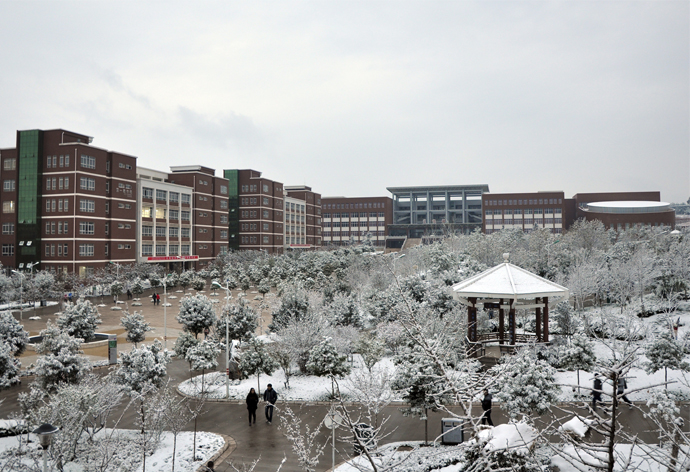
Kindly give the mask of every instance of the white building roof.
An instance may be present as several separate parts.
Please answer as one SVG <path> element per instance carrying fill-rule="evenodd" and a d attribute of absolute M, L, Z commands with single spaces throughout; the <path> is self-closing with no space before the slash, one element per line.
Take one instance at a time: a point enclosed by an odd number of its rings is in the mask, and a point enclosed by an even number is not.
<path fill-rule="evenodd" d="M 507 261 L 508 255 L 504 254 L 505 262 L 452 286 L 454 298 L 459 299 L 466 299 L 470 297 L 484 298 L 509 299 L 515 300 L 522 299 L 533 299 L 537 297 L 550 297 L 549 303 L 556 299 L 567 299 L 570 291 L 566 288 L 512 264 Z"/>

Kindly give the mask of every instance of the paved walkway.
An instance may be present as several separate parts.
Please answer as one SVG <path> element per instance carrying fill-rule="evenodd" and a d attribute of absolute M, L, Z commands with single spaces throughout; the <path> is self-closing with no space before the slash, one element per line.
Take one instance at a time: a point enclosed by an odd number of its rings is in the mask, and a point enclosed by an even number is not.
<path fill-rule="evenodd" d="M 216 468 L 220 472 L 231 471 L 230 463 L 234 463 L 238 469 L 242 470 L 242 464 L 248 464 L 260 458 L 255 472 L 275 472 L 283 458 L 288 458 L 280 472 L 297 472 L 301 471 L 290 444 L 280 430 L 281 414 L 279 409 L 275 414 L 273 424 L 268 426 L 262 418 L 263 410 L 259 408 L 256 426 L 248 426 L 247 413 L 244 403 L 235 402 L 208 402 L 197 423 L 198 430 L 209 431 L 233 437 L 237 447 L 226 457 L 222 457 Z M 387 407 L 381 417 L 391 416 L 386 429 L 389 433 L 384 442 L 407 440 L 424 440 L 424 423 L 415 417 L 404 417 L 397 407 Z M 625 430 L 638 433 L 640 440 L 650 443 L 658 443 L 658 437 L 653 424 L 640 410 L 623 408 L 620 419 Z M 118 349 L 127 350 L 132 347 L 124 341 L 124 333 L 119 325 L 120 311 L 111 311 L 112 299 L 104 298 L 110 305 L 100 309 L 103 320 L 100 332 L 116 332 L 118 336 Z M 142 296 L 142 306 L 129 308 L 141 312 L 156 330 L 149 337 L 162 337 L 164 306 L 152 306 L 150 297 Z M 291 409 L 299 412 L 299 417 L 312 430 L 317 427 L 328 411 L 328 405 L 290 404 Z M 7 418 L 10 413 L 19 411 L 17 397 L 20 392 L 27 391 L 31 378 L 25 378 L 21 385 L 2 392 L 3 401 L 0 405 L 0 418 Z M 26 320 L 29 311 L 24 312 L 25 328 L 35 335 L 44 327 L 47 319 L 54 319 L 58 307 L 47 307 L 35 310 L 41 320 Z M 168 345 L 169 349 L 182 328 L 175 320 L 179 298 L 169 300 L 172 306 L 167 308 Z M 190 376 L 188 364 L 182 360 L 174 360 L 169 366 L 168 370 L 172 383 L 176 385 Z M 320 444 L 329 443 L 316 470 L 327 471 L 331 465 L 330 430 L 322 428 L 317 438 Z M 342 462 L 352 451 L 349 435 L 339 431 L 336 435 L 336 463 Z M 441 414 L 429 411 L 428 436 L 431 440 L 441 434 Z M 507 416 L 496 406 L 492 415 L 495 424 L 507 423 Z M 135 411 L 129 411 L 120 427 L 135 428 Z M 687 418 L 690 413 L 690 408 L 686 403 L 681 413 Z M 478 405 L 472 413 L 477 417 L 482 413 Z M 24 365 L 31 360 L 31 356 L 21 358 Z M 96 372 L 107 373 L 108 368 L 98 368 Z M 190 423 L 186 430 L 193 430 L 194 424 Z M 266 312 L 263 326 L 267 326 Z M 586 414 L 585 409 L 579 409 L 581 414 Z M 567 405 L 572 410 L 576 405 Z M 179 297 L 182 293 L 172 293 Z M 249 300 L 257 304 L 261 302 Z"/>

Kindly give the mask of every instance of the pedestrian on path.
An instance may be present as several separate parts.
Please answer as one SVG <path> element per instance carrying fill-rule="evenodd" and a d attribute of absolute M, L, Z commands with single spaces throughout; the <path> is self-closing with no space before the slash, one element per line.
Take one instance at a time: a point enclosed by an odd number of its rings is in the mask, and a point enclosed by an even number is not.
<path fill-rule="evenodd" d="M 621 396 L 621 399 L 627 403 L 630 409 L 634 408 L 632 403 L 627 397 L 624 393 L 625 393 L 625 389 L 627 389 L 627 383 L 624 377 L 620 376 L 618 379 L 617 391 L 617 395 Z"/>
<path fill-rule="evenodd" d="M 130 289 L 128 289 L 127 292 L 127 297 L 128 299 L 132 299 L 132 293 Z"/>
<path fill-rule="evenodd" d="M 265 408 L 265 413 L 266 419 L 268 424 L 272 424 L 272 419 L 274 406 L 278 398 L 277 392 L 272 388 L 272 384 L 269 383 L 263 395 L 263 399 L 266 403 Z"/>
<path fill-rule="evenodd" d="M 489 426 L 494 426 L 491 418 L 492 404 L 492 396 L 489 392 L 487 388 L 483 390 L 484 396 L 482 402 L 483 415 L 482 416 L 482 426 L 488 421 Z"/>
<path fill-rule="evenodd" d="M 157 296 L 155 292 L 153 292 L 152 295 L 151 294 L 153 304 L 156 305 Z"/>
<path fill-rule="evenodd" d="M 156 294 L 156 304 L 159 305 L 160 305 L 160 295 L 158 294 Z"/>
<path fill-rule="evenodd" d="M 602 387 L 603 387 L 601 378 L 599 374 L 595 373 L 594 377 L 592 395 L 592 409 L 596 412 L 597 402 L 603 403 L 601 397 L 602 391 Z"/>
<path fill-rule="evenodd" d="M 248 412 L 249 426 L 256 423 L 256 411 L 258 407 L 259 399 L 258 395 L 253 387 L 251 388 L 249 393 L 246 399 L 247 408 Z"/>
<path fill-rule="evenodd" d="M 205 327 L 204 330 L 204 339 L 207 339 L 210 333 L 210 331 L 209 327 Z"/>

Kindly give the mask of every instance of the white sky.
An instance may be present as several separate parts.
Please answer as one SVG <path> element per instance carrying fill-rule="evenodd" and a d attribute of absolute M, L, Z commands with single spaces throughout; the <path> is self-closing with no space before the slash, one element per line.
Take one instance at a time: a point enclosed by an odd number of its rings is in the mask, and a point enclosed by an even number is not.
<path fill-rule="evenodd" d="M 690 197 L 689 42 L 690 7 L 688 1 L 526 2 L 415 1 L 229 2 L 0 1 L 0 147 L 14 147 L 16 129 L 63 128 L 94 136 L 94 145 L 138 156 L 140 166 L 168 171 L 170 165 L 201 164 L 215 169 L 254 168 L 287 185 L 307 184 L 324 195 L 368 196 L 387 195 L 386 186 L 466 184 L 487 183 L 493 192 L 564 190 L 568 198 L 577 192 L 660 190 L 665 201 L 685 201 Z"/>

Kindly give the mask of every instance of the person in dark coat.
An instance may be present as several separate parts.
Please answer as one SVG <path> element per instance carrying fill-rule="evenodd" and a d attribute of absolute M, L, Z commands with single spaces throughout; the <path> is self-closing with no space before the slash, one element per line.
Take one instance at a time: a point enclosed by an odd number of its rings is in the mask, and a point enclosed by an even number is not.
<path fill-rule="evenodd" d="M 256 411 L 258 407 L 259 399 L 258 395 L 253 387 L 251 388 L 249 393 L 246 398 L 246 402 L 247 406 L 249 423 L 250 426 L 256 423 Z"/>
<path fill-rule="evenodd" d="M 622 400 L 628 403 L 629 408 L 632 408 L 633 406 L 632 402 L 628 399 L 626 395 L 624 394 L 627 387 L 627 383 L 624 377 L 620 376 L 618 379 L 617 391 L 617 395 L 620 395 Z"/>
<path fill-rule="evenodd" d="M 128 289 L 127 292 L 127 297 L 128 299 L 132 299 L 132 293 L 130 289 Z"/>
<path fill-rule="evenodd" d="M 277 392 L 272 388 L 272 384 L 268 384 L 266 389 L 263 395 L 263 400 L 267 403 L 265 407 L 265 414 L 268 425 L 272 423 L 272 419 L 274 406 L 278 398 Z"/>
<path fill-rule="evenodd" d="M 153 292 L 151 296 L 152 297 L 152 301 L 154 304 L 155 306 L 157 298 L 157 297 L 155 292 Z"/>
<path fill-rule="evenodd" d="M 492 402 L 492 396 L 489 392 L 487 388 L 483 390 L 484 396 L 482 402 L 483 415 L 482 418 L 482 426 L 488 422 L 489 426 L 494 426 L 491 418 Z"/>
<path fill-rule="evenodd" d="M 592 396 L 592 409 L 596 412 L 597 402 L 603 403 L 601 398 L 603 385 L 602 383 L 601 376 L 597 373 L 595 373 L 593 385 Z"/>

